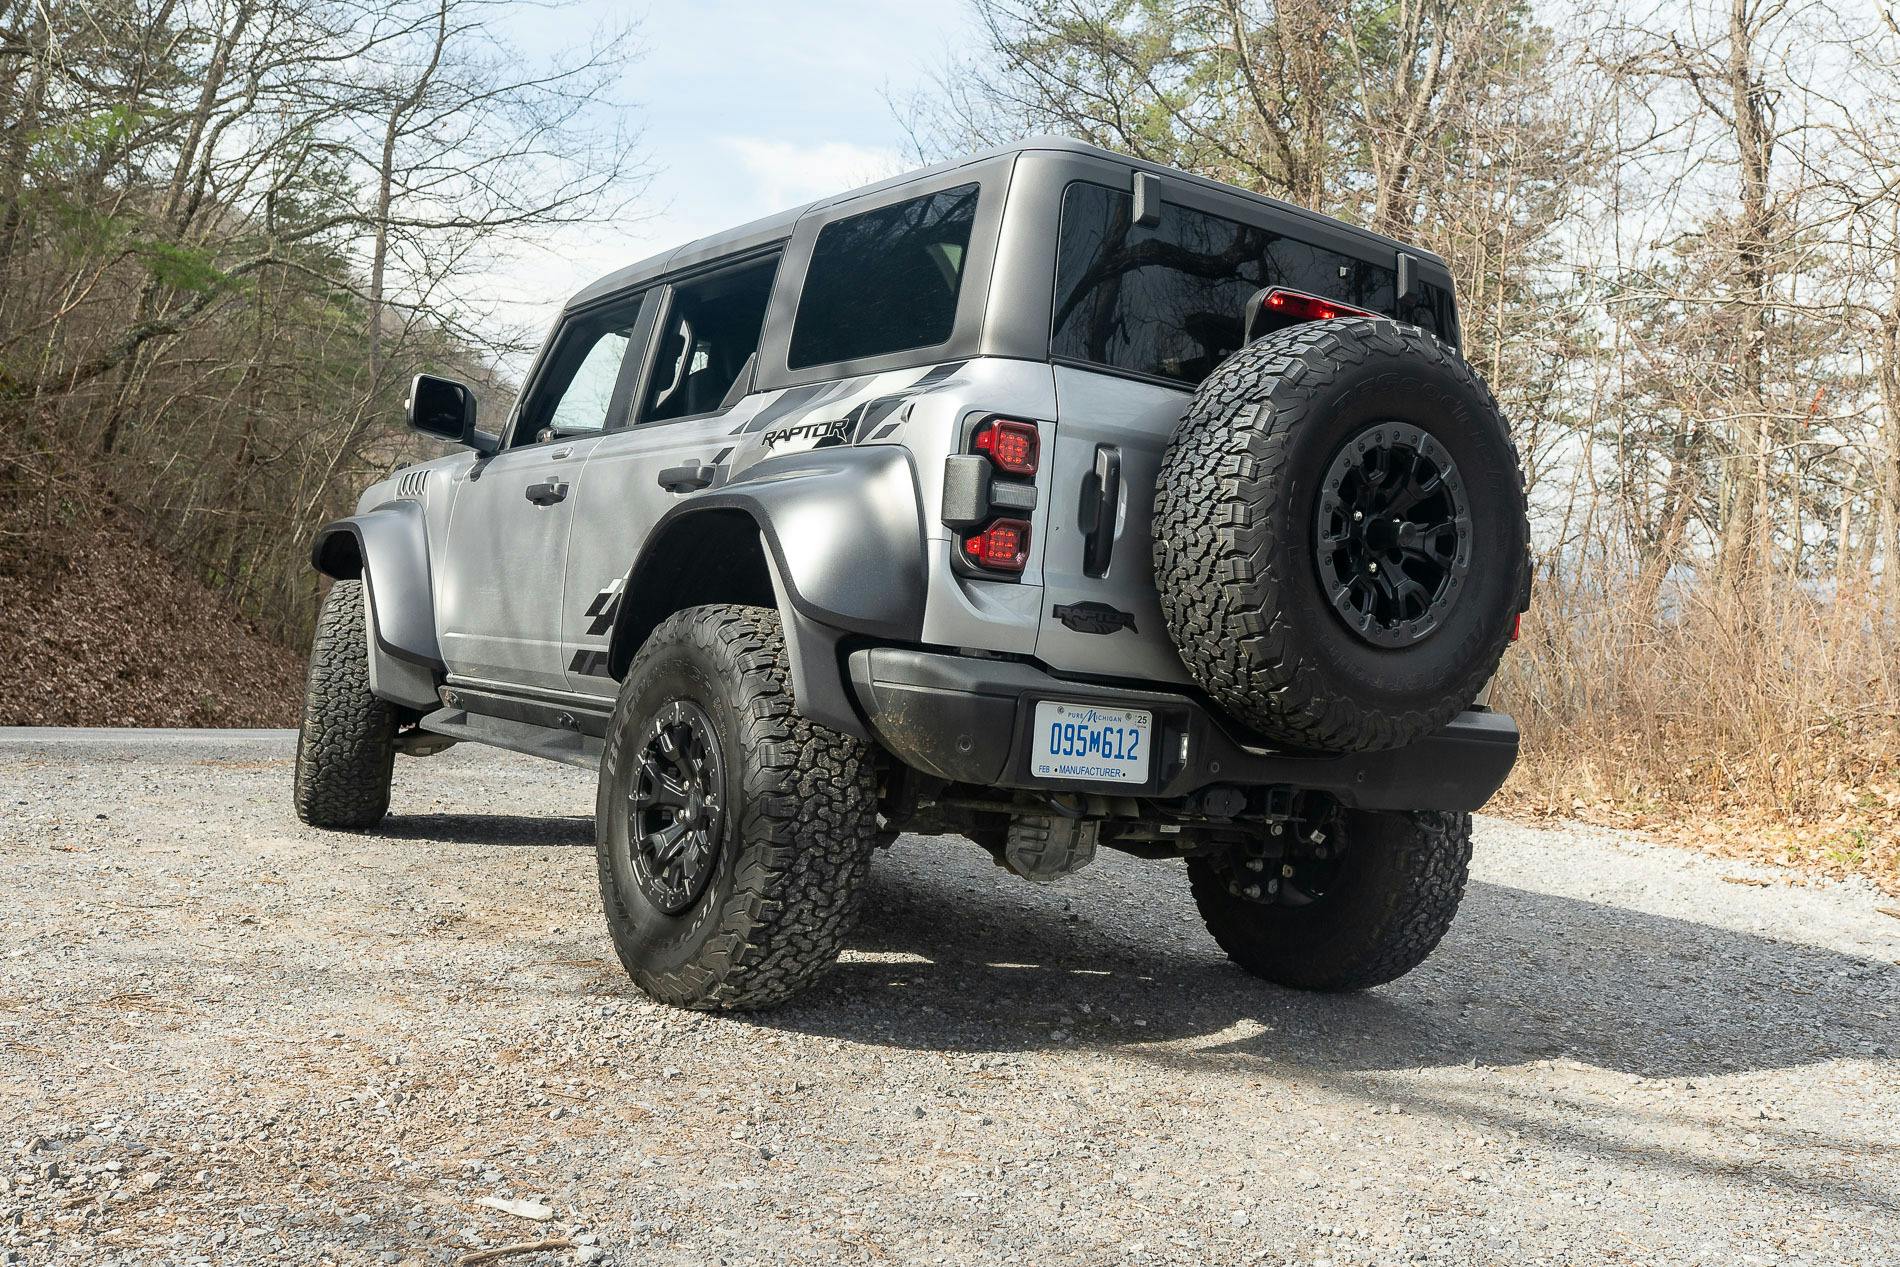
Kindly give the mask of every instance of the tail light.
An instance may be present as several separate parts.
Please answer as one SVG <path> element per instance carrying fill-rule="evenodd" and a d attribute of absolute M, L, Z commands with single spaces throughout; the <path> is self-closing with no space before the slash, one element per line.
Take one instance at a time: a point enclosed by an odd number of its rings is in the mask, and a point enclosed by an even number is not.
<path fill-rule="evenodd" d="M 943 521 L 955 531 L 953 557 L 961 571 L 997 574 L 995 580 L 1015 580 L 1025 570 L 1029 557 L 1031 517 L 1037 506 L 1038 491 L 1034 482 L 1040 459 L 1040 432 L 1036 422 L 992 415 L 982 416 L 968 433 L 962 451 L 945 458 Z"/>
<path fill-rule="evenodd" d="M 1374 313 L 1317 296 L 1299 292 L 1276 288 L 1269 291 L 1263 302 L 1263 308 L 1270 314 L 1282 316 L 1298 321 L 1325 320 L 1351 316 L 1372 317 Z"/>
<path fill-rule="evenodd" d="M 1032 423 L 993 417 L 982 423 L 973 434 L 972 444 L 977 451 L 987 454 L 997 468 L 1012 475 L 1032 476 L 1036 473 L 1039 456 L 1039 435 L 1037 427 Z"/>
<path fill-rule="evenodd" d="M 1276 287 L 1257 292 L 1246 314 L 1244 339 L 1248 342 L 1264 334 L 1306 322 L 1347 317 L 1373 317 L 1379 314 L 1314 295 Z"/>
<path fill-rule="evenodd" d="M 1010 572 L 1021 572 L 1027 561 L 1030 523 L 1019 519 L 997 519 L 979 530 L 964 535 L 961 545 L 964 556 L 970 562 L 987 569 Z"/>

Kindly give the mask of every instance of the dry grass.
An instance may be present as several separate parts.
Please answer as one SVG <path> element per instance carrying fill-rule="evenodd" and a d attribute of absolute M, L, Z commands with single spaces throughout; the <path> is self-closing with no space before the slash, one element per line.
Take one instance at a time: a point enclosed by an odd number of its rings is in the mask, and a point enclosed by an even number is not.
<path fill-rule="evenodd" d="M 1521 640 L 1508 657 L 1494 702 L 1516 715 L 1526 734 L 1522 761 L 1499 801 L 1506 811 L 1587 819 L 1644 829 L 1697 846 L 1832 874 L 1863 874 L 1890 891 L 1900 890 L 1900 637 L 1870 584 L 1846 585 L 1830 596 L 1789 584 L 1743 594 L 1711 586 L 1666 591 L 1651 616 L 1629 586 L 1609 586 L 1591 583 L 1541 586 Z"/>

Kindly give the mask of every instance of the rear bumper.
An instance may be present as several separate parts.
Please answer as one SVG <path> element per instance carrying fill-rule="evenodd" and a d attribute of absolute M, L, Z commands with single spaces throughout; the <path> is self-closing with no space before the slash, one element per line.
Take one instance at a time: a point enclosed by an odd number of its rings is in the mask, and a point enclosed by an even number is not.
<path fill-rule="evenodd" d="M 1366 809 L 1476 810 L 1497 790 L 1515 763 L 1520 733 L 1511 717 L 1480 708 L 1469 709 L 1441 730 L 1401 750 L 1317 756 L 1248 746 L 1232 737 L 1209 709 L 1187 695 L 1061 680 L 1029 664 L 883 646 L 855 652 L 848 659 L 853 687 L 874 731 L 893 756 L 923 773 L 960 783 L 1009 788 L 1090 791 L 1123 796 L 1173 798 L 1212 784 L 1284 786 L 1331 793 L 1350 806 Z M 1155 758 L 1145 785 L 1034 779 L 1028 774 L 1034 705 L 1043 699 L 1149 710 L 1155 715 Z"/>

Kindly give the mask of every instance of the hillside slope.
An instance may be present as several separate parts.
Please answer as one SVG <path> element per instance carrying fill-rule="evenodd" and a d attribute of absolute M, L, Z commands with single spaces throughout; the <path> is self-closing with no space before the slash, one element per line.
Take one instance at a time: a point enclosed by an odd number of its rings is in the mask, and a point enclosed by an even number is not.
<path fill-rule="evenodd" d="M 163 726 L 295 726 L 303 690 L 302 656 L 266 638 L 242 618 L 226 598 L 180 569 L 121 516 L 107 513 L 61 527 L 53 547 L 30 562 L 0 554 L 0 664 L 8 665 L 8 679 L 0 691 L 0 725 Z M 0 500 L 0 530 L 16 541 L 24 534 L 25 507 Z"/>

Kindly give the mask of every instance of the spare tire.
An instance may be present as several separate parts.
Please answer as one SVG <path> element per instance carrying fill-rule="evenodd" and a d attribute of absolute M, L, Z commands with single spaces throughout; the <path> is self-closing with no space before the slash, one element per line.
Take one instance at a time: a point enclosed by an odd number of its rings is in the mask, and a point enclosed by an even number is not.
<path fill-rule="evenodd" d="M 1473 369 L 1450 347 L 1416 327 L 1381 319 L 1350 318 L 1294 326 L 1250 344 L 1221 365 L 1200 387 L 1163 457 L 1155 506 L 1155 566 L 1161 604 L 1170 635 L 1194 679 L 1234 720 L 1271 740 L 1323 752 L 1400 747 L 1442 726 L 1471 704 L 1495 671 L 1529 593 L 1527 504 L 1517 454 L 1494 398 Z"/>

